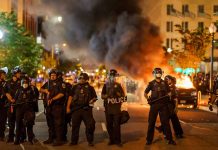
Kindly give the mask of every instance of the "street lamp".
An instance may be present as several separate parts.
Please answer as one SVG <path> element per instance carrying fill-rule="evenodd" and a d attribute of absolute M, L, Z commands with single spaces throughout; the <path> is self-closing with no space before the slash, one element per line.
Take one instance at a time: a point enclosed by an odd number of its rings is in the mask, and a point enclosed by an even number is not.
<path fill-rule="evenodd" d="M 0 40 L 3 39 L 4 34 L 2 30 L 0 30 Z"/>
<path fill-rule="evenodd" d="M 211 52 L 211 58 L 210 73 L 210 91 L 212 91 L 213 77 L 213 64 L 214 50 L 214 35 L 217 29 L 215 25 L 213 24 L 215 23 L 211 23 L 210 28 L 209 26 L 209 31 L 212 36 L 212 41 L 211 45 L 212 43 Z"/>

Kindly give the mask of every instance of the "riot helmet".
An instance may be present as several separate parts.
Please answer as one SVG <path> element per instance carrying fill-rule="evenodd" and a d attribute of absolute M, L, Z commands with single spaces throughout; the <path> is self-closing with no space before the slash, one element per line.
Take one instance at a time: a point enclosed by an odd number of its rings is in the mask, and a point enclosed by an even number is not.
<path fill-rule="evenodd" d="M 6 76 L 6 75 L 8 72 L 8 68 L 6 67 L 2 68 L 0 68 L 0 79 L 5 80 Z"/>
<path fill-rule="evenodd" d="M 29 87 L 29 83 L 30 81 L 28 77 L 23 77 L 21 80 L 21 86 L 25 89 Z"/>
<path fill-rule="evenodd" d="M 162 69 L 160 68 L 155 68 L 153 71 L 153 76 L 154 74 L 155 78 L 160 79 L 162 77 L 163 73 Z"/>
<path fill-rule="evenodd" d="M 49 72 L 49 76 L 52 81 L 53 79 L 53 81 L 57 79 L 57 70 L 55 69 L 51 69 Z"/>
<path fill-rule="evenodd" d="M 108 78 L 110 83 L 114 83 L 116 80 L 116 76 L 118 75 L 117 70 L 113 69 L 111 69 L 109 73 L 109 77 Z"/>
<path fill-rule="evenodd" d="M 86 83 L 89 79 L 89 77 L 87 73 L 81 73 L 79 76 L 78 81 L 79 79 L 79 83 Z"/>
<path fill-rule="evenodd" d="M 12 71 L 12 75 L 15 76 L 15 77 L 20 79 L 21 77 L 22 70 L 21 70 L 20 66 L 17 66 L 13 68 Z"/>

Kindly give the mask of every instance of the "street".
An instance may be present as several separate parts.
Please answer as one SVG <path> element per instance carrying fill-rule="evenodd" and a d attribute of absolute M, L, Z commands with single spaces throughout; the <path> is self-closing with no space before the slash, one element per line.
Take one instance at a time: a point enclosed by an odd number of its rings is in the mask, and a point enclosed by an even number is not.
<path fill-rule="evenodd" d="M 19 146 L 15 146 L 12 144 L 0 143 L 1 150 L 39 150 L 43 149 L 54 150 L 68 150 L 73 149 L 77 150 L 88 149 L 103 149 L 107 150 L 114 149 L 112 150 L 120 149 L 126 149 L 130 150 L 135 149 L 149 149 L 153 150 L 166 149 L 180 149 L 193 150 L 193 148 L 197 150 L 218 149 L 217 145 L 218 131 L 218 116 L 213 113 L 200 110 L 189 109 L 181 108 L 178 113 L 184 130 L 185 139 L 175 139 L 177 146 L 167 145 L 164 139 L 163 135 L 155 131 L 155 135 L 154 139 L 153 144 L 149 146 L 145 146 L 145 141 L 147 129 L 148 121 L 147 123 L 148 118 L 149 105 L 144 105 L 132 103 L 128 103 L 128 109 L 130 113 L 131 117 L 128 123 L 122 126 L 122 134 L 123 148 L 120 148 L 116 146 L 107 146 L 108 140 L 105 124 L 104 112 L 101 101 L 100 99 L 96 104 L 94 111 L 94 116 L 96 121 L 95 142 L 95 146 L 92 148 L 88 147 L 88 143 L 86 141 L 84 126 L 83 124 L 80 130 L 80 138 L 78 146 L 69 146 L 69 143 L 59 147 L 54 147 L 50 145 L 45 145 L 41 142 L 47 139 L 47 127 L 44 113 L 43 112 L 43 107 L 40 100 L 40 111 L 42 112 L 37 113 L 36 123 L 34 127 L 34 130 L 36 137 L 39 140 L 33 145 L 29 145 L 28 142 L 24 143 Z M 71 131 L 69 126 L 68 140 L 70 143 Z M 160 124 L 158 119 L 157 125 Z"/>

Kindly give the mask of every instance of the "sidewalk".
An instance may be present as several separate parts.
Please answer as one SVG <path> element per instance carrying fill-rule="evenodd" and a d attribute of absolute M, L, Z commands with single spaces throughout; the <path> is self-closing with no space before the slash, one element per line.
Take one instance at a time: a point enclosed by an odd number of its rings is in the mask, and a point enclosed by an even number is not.
<path fill-rule="evenodd" d="M 200 101 L 199 99 L 199 104 L 198 108 L 202 110 L 214 113 L 217 113 L 217 106 L 215 105 L 213 105 L 213 111 L 210 111 L 209 108 L 208 104 L 209 96 L 210 95 L 202 95 Z"/>

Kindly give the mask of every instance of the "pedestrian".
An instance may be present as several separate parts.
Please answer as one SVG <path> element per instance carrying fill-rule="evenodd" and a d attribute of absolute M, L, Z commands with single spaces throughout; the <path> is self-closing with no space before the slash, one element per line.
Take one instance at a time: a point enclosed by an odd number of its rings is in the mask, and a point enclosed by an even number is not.
<path fill-rule="evenodd" d="M 68 100 L 67 109 L 67 113 L 72 113 L 72 136 L 70 145 L 76 145 L 78 144 L 79 136 L 79 131 L 82 120 L 83 121 L 85 125 L 86 129 L 86 136 L 88 143 L 89 146 L 94 146 L 93 140 L 94 141 L 95 121 L 93 115 L 93 106 L 97 99 L 97 95 L 95 89 L 89 83 L 89 77 L 87 73 L 81 73 L 79 77 L 79 83 L 73 86 L 73 88 Z"/>
<path fill-rule="evenodd" d="M 63 129 L 64 121 L 63 117 L 64 113 L 64 104 L 65 100 L 64 96 L 64 87 L 67 86 L 63 83 L 61 84 L 57 79 L 57 71 L 56 69 L 52 69 L 49 73 L 49 80 L 41 87 L 40 92 L 44 93 L 46 94 L 45 105 L 45 112 L 48 128 L 48 130 L 49 136 L 47 140 L 42 143 L 47 144 L 53 144 L 53 146 L 59 146 L 63 144 Z"/>
<path fill-rule="evenodd" d="M 7 101 L 6 93 L 5 92 L 6 84 L 6 80 L 7 68 L 5 67 L 6 68 L 1 68 L 0 71 L 0 141 L 4 141 L 5 139 L 5 131 L 6 127 L 7 115 L 7 107 L 6 109 L 5 105 Z"/>
<path fill-rule="evenodd" d="M 109 77 L 108 81 L 104 84 L 102 91 L 101 96 L 104 101 L 105 112 L 107 129 L 109 136 L 109 141 L 108 145 L 113 145 L 115 144 L 119 146 L 120 147 L 122 147 L 121 136 L 121 107 L 123 100 L 122 98 L 126 97 L 125 96 L 124 91 L 120 83 L 116 82 L 117 71 L 115 69 L 111 69 L 109 73 Z"/>
<path fill-rule="evenodd" d="M 16 116 L 16 136 L 14 144 L 17 145 L 21 143 L 19 142 L 23 139 L 20 139 L 21 137 L 23 126 L 27 129 L 28 140 L 30 144 L 33 144 L 34 133 L 33 132 L 33 127 L 35 120 L 35 115 L 34 104 L 36 99 L 38 99 L 33 88 L 31 88 L 29 79 L 28 77 L 24 77 L 21 81 L 21 87 L 16 92 L 15 96 Z"/>
<path fill-rule="evenodd" d="M 159 114 L 161 122 L 164 128 L 164 130 L 166 133 L 166 139 L 168 140 L 168 144 L 176 145 L 175 144 L 174 140 L 173 140 L 169 122 L 169 118 L 170 114 L 169 115 L 168 105 L 169 97 L 171 94 L 169 85 L 163 80 L 161 78 L 163 74 L 163 72 L 161 68 L 156 68 L 153 70 L 153 74 L 155 78 L 155 79 L 150 82 L 149 83 L 145 90 L 144 95 L 150 105 L 150 108 L 148 122 L 148 127 L 147 136 L 146 141 L 147 139 L 146 145 L 151 145 L 153 140 L 154 134 L 154 130 L 156 121 L 158 114 Z M 149 99 L 148 94 L 150 92 L 151 92 L 151 96 Z"/>
<path fill-rule="evenodd" d="M 170 120 L 173 126 L 174 132 L 176 137 L 179 138 L 183 138 L 183 130 L 182 128 L 177 114 L 178 110 L 178 92 L 176 86 L 176 78 L 169 75 L 167 75 L 166 77 L 165 75 L 164 81 L 168 84 L 170 88 L 171 94 L 170 100 L 168 106 L 170 113 Z M 163 127 L 162 125 L 159 127 L 157 127 L 158 131 L 161 132 L 165 132 L 163 131 Z"/>
<path fill-rule="evenodd" d="M 21 75 L 22 71 L 20 67 L 18 66 L 16 66 L 12 71 L 12 79 L 8 81 L 7 82 L 7 86 L 5 90 L 6 95 L 8 100 L 8 106 L 7 104 L 8 111 L 7 113 L 8 117 L 9 133 L 7 141 L 7 143 L 13 143 L 14 141 L 14 136 L 15 136 L 14 132 L 15 128 L 16 114 L 16 108 L 12 105 L 16 102 L 15 101 L 14 97 L 17 90 L 18 89 L 20 88 L 21 84 Z M 26 138 L 25 132 L 23 128 L 23 133 L 20 135 L 23 136 L 20 142 L 24 142 L 24 141 Z"/>

